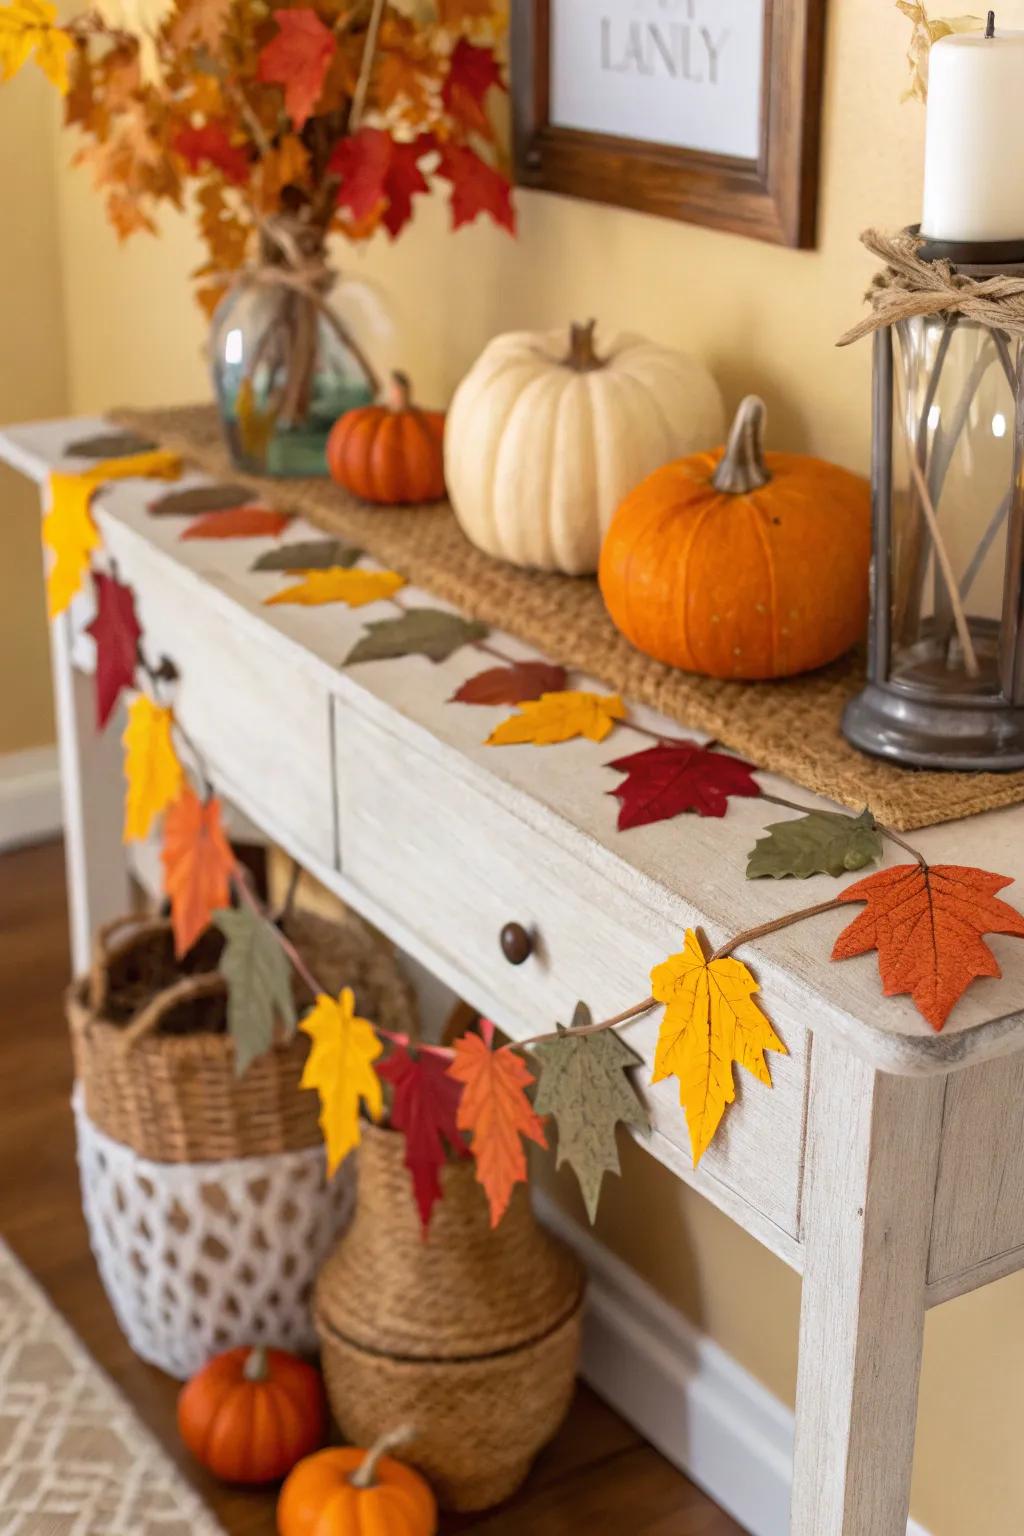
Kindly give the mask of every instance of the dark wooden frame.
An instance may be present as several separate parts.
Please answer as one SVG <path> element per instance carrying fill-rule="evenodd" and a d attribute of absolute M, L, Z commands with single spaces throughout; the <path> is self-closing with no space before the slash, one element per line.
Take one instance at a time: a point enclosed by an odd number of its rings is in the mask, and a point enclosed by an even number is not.
<path fill-rule="evenodd" d="M 812 247 L 815 237 L 825 0 L 766 0 L 761 153 L 750 161 L 608 135 L 555 127 L 550 122 L 550 0 L 512 0 L 512 79 L 517 177 L 520 184 L 679 219 L 794 247 Z"/>

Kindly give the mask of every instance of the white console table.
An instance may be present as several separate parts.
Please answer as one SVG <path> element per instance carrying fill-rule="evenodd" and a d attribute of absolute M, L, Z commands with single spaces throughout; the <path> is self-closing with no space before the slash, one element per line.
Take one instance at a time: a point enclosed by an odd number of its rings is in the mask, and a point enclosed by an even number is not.
<path fill-rule="evenodd" d="M 713 943 L 836 890 L 834 882 L 745 881 L 746 853 L 778 810 L 757 800 L 733 800 L 725 820 L 687 818 L 619 834 L 607 760 L 631 750 L 630 729 L 619 727 L 612 750 L 582 740 L 544 749 L 482 745 L 499 713 L 445 702 L 482 663 L 469 649 L 438 665 L 418 657 L 339 668 L 374 609 L 262 607 L 281 578 L 249 573 L 263 540 L 179 542 L 184 519 L 146 514 L 153 486 L 121 481 L 98 497 L 96 513 L 107 554 L 136 592 L 150 653 L 172 655 L 182 674 L 175 708 L 220 791 L 264 832 L 514 1038 L 568 1019 L 580 997 L 607 1016 L 643 996 L 650 967 L 680 948 L 684 927 L 703 927 Z M 883 999 L 874 956 L 830 964 L 831 940 L 852 914 L 828 913 L 741 951 L 761 983 L 763 1004 L 790 1055 L 771 1057 L 772 1091 L 737 1069 L 738 1099 L 696 1173 L 673 1082 L 649 1089 L 652 1153 L 803 1276 L 792 1530 L 795 1536 L 902 1536 L 906 1529 L 924 1310 L 1024 1266 L 1024 944 L 990 937 L 1004 977 L 975 983 L 936 1036 L 905 998 Z M 97 737 L 89 678 L 88 593 L 51 628 L 75 963 L 86 965 L 92 928 L 125 906 L 128 877 L 120 836 L 123 785 L 118 721 Z M 1017 878 L 1005 896 L 1024 907 L 1024 806 L 915 834 L 914 841 L 933 861 L 970 863 Z M 104 426 L 85 420 L 15 427 L 0 437 L 0 456 L 42 485 L 68 441 Z M 535 953 L 518 969 L 505 963 L 497 934 L 512 919 L 536 932 Z M 658 1016 L 637 1021 L 627 1038 L 650 1062 Z M 764 774 L 764 788 L 810 806 L 828 803 Z M 502 649 L 525 656 L 528 649 L 503 636 Z M 297 522 L 287 537 L 317 536 Z"/>

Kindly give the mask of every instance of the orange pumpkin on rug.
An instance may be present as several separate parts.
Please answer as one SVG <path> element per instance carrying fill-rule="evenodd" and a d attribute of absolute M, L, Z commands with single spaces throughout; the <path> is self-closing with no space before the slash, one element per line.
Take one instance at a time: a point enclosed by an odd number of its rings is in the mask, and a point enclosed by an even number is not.
<path fill-rule="evenodd" d="M 434 1536 L 437 1523 L 436 1502 L 428 1485 L 416 1471 L 384 1454 L 409 1437 L 405 1430 L 384 1436 L 370 1451 L 349 1447 L 325 1449 L 301 1462 L 284 1482 L 277 1508 L 277 1525 L 280 1536 Z"/>
<path fill-rule="evenodd" d="M 870 490 L 865 479 L 817 458 L 763 451 L 765 407 L 752 395 L 741 403 L 724 454 L 698 453 L 657 470 L 630 493 L 616 511 L 603 542 L 599 572 L 600 589 L 613 623 L 639 650 L 671 666 L 717 678 L 754 680 L 780 678 L 824 666 L 862 639 L 867 622 L 871 524 Z"/>
<path fill-rule="evenodd" d="M 328 439 L 326 453 L 328 468 L 334 480 L 362 500 L 389 505 L 435 501 L 445 495 L 443 444 L 445 413 L 422 410 L 412 403 L 410 383 L 406 375 L 396 372 L 393 376 L 386 404 L 361 407 L 347 412 L 334 425 Z"/>
<path fill-rule="evenodd" d="M 226 1482 L 255 1486 L 280 1480 L 299 1462 L 322 1444 L 328 1427 L 323 1383 L 316 1369 L 284 1351 L 259 1346 L 234 1348 L 212 1359 L 183 1388 L 178 1401 L 178 1426 L 183 1442 L 205 1468 Z"/>

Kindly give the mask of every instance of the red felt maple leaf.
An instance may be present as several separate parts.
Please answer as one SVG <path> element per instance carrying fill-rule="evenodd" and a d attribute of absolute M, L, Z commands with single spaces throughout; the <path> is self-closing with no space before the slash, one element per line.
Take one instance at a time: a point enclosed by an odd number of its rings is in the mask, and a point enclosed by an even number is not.
<path fill-rule="evenodd" d="M 539 699 L 545 693 L 556 693 L 565 690 L 567 679 L 566 669 L 553 664 L 539 661 L 526 661 L 488 669 L 467 680 L 451 697 L 449 701 L 477 705 L 511 705 Z"/>
<path fill-rule="evenodd" d="M 185 159 L 192 173 L 198 172 L 204 162 L 221 171 L 228 180 L 235 184 L 245 183 L 249 173 L 249 164 L 244 148 L 231 142 L 228 126 L 223 120 L 211 119 L 200 127 L 186 126 L 178 130 L 173 142 L 173 148 Z"/>
<path fill-rule="evenodd" d="M 442 90 L 442 98 L 445 108 L 469 130 L 488 138 L 493 137 L 493 130 L 483 106 L 487 93 L 493 87 L 505 89 L 500 67 L 491 49 L 475 46 L 461 37 L 451 56 L 450 68 Z"/>
<path fill-rule="evenodd" d="M 376 1065 L 377 1075 L 392 1085 L 393 1099 L 390 1118 L 393 1126 L 405 1135 L 405 1162 L 411 1176 L 414 1193 L 425 1237 L 433 1207 L 442 1194 L 440 1172 L 446 1160 L 445 1143 L 460 1156 L 469 1156 L 469 1151 L 458 1127 L 457 1114 L 463 1087 L 448 1074 L 446 1059 L 434 1052 L 422 1051 L 412 1056 L 404 1044 L 398 1044 L 386 1060 Z"/>
<path fill-rule="evenodd" d="M 412 216 L 413 194 L 429 192 L 429 186 L 418 162 L 437 147 L 431 134 L 420 135 L 415 141 L 398 143 L 382 129 L 362 128 L 357 133 L 339 141 L 332 153 L 328 169 L 340 179 L 337 201 L 339 207 L 347 209 L 357 223 L 369 218 L 385 203 L 383 221 L 393 239 Z"/>
<path fill-rule="evenodd" d="M 867 902 L 865 910 L 838 936 L 831 956 L 836 961 L 876 950 L 885 996 L 909 994 L 921 1015 L 937 1030 L 941 1030 L 953 1006 L 975 978 L 1002 975 L 998 963 L 982 937 L 988 932 L 1024 937 L 1024 916 L 994 896 L 1012 879 L 976 868 L 956 866 L 923 866 L 916 863 L 882 870 L 845 889 L 838 899 L 843 902 Z"/>
<path fill-rule="evenodd" d="M 184 955 L 208 927 L 212 912 L 228 906 L 230 901 L 230 878 L 236 862 L 222 826 L 220 802 L 215 796 L 202 802 L 189 786 L 166 812 L 162 856 L 165 874 L 165 891 L 170 900 L 176 956 Z"/>
<path fill-rule="evenodd" d="M 684 812 L 693 812 L 706 817 L 725 816 L 730 796 L 757 797 L 762 793 L 752 777 L 752 765 L 740 759 L 690 743 L 670 743 L 666 742 L 610 762 L 607 766 L 627 775 L 626 780 L 610 793 L 621 801 L 618 828 L 623 830 L 668 819 Z"/>
<path fill-rule="evenodd" d="M 448 143 L 442 150 L 437 173 L 452 184 L 451 204 L 453 228 L 457 229 L 486 211 L 499 224 L 515 234 L 516 222 L 509 183 L 503 175 L 489 165 L 470 148 Z"/>
<path fill-rule="evenodd" d="M 96 643 L 95 693 L 97 729 L 102 730 L 111 716 L 122 690 L 133 686 L 139 642 L 142 632 L 137 618 L 133 590 L 112 577 L 96 572 L 94 578 L 98 612 L 86 631 Z"/>
<path fill-rule="evenodd" d="M 465 1087 L 456 1118 L 459 1128 L 472 1133 L 471 1151 L 476 1161 L 477 1176 L 488 1198 L 492 1226 L 497 1226 L 508 1205 L 515 1184 L 526 1180 L 527 1166 L 522 1136 L 545 1148 L 547 1144 L 541 1120 L 531 1106 L 524 1089 L 535 1080 L 523 1059 L 507 1046 L 495 1051 L 491 1049 L 492 1026 L 488 1027 L 486 1039 L 472 1032 L 455 1041 L 453 1061 L 447 1071 Z"/>
<path fill-rule="evenodd" d="M 279 32 L 260 52 L 258 62 L 259 77 L 263 82 L 280 84 L 284 89 L 285 109 L 296 130 L 300 130 L 312 114 L 323 87 L 326 75 L 337 46 L 333 33 L 322 23 L 313 8 L 303 7 L 288 10 L 278 9 L 273 13 Z"/>
<path fill-rule="evenodd" d="M 220 539 L 263 536 L 274 537 L 280 534 L 291 520 L 292 514 L 276 509 L 255 504 L 246 504 L 202 515 L 187 526 L 180 535 L 181 540 L 204 539 Z"/>

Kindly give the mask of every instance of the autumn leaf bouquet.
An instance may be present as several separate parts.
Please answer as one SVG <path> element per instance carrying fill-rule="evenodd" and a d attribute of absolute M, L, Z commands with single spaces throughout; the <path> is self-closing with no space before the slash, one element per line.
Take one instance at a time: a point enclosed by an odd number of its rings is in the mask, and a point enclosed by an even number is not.
<path fill-rule="evenodd" d="M 448 191 L 454 229 L 484 214 L 512 232 L 515 218 L 494 107 L 505 89 L 506 0 L 320 0 L 296 4 L 259 0 L 96 0 L 92 8 L 59 25 L 51 0 L 0 0 L 0 77 L 11 77 L 32 57 L 65 98 L 65 121 L 84 138 L 75 160 L 89 168 L 119 236 L 155 231 L 158 206 L 193 207 L 208 257 L 195 274 L 198 298 L 213 318 L 212 357 L 215 386 L 233 452 L 247 468 L 286 473 L 322 472 L 325 436 L 338 416 L 375 396 L 378 383 L 371 363 L 330 304 L 329 237 L 364 241 L 382 227 L 393 240 L 412 218 L 414 199 L 441 183 Z"/>

